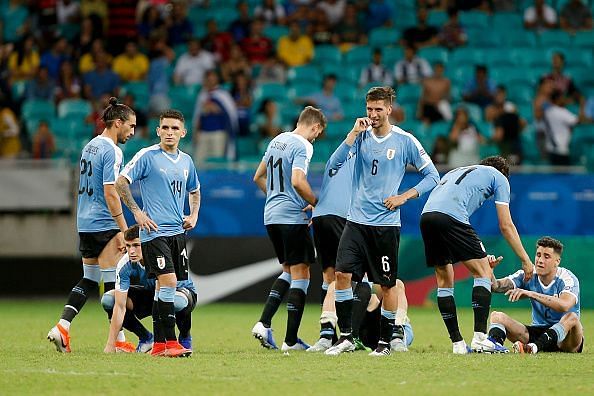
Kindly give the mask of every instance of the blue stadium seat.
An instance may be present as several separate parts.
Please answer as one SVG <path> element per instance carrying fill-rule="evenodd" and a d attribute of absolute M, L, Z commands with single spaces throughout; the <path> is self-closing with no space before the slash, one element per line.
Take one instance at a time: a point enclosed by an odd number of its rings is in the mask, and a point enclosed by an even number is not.
<path fill-rule="evenodd" d="M 22 115 L 25 119 L 33 119 L 42 120 L 40 119 L 50 120 L 54 118 L 55 110 L 54 103 L 51 101 L 32 99 L 24 101 L 21 111 Z"/>
<path fill-rule="evenodd" d="M 350 65 L 354 65 L 365 66 L 371 62 L 372 56 L 372 47 L 364 45 L 362 46 L 356 46 L 352 48 L 347 52 L 343 55 L 344 63 Z"/>
<path fill-rule="evenodd" d="M 484 121 L 475 121 L 475 126 L 478 130 L 481 135 L 488 139 L 492 138 L 494 130 L 493 126 L 490 122 Z"/>
<path fill-rule="evenodd" d="M 512 28 L 518 30 L 523 29 L 523 16 L 518 13 L 512 12 L 497 12 L 492 15 L 492 27 L 494 32 L 500 32 Z"/>
<path fill-rule="evenodd" d="M 287 96 L 287 88 L 283 84 L 275 83 L 264 83 L 266 84 L 261 84 L 255 89 L 253 93 L 254 101 L 260 101 L 268 98 L 273 99 L 279 101 L 283 101 Z"/>
<path fill-rule="evenodd" d="M 521 118 L 522 118 L 528 122 L 528 123 L 532 123 L 533 119 L 533 110 L 532 103 L 526 103 L 522 104 L 516 104 L 517 106 L 517 112 Z"/>
<path fill-rule="evenodd" d="M 515 66 L 519 63 L 515 57 L 513 52 L 507 49 L 493 48 L 489 50 L 484 50 L 484 60 L 486 64 L 490 67 Z"/>
<path fill-rule="evenodd" d="M 294 67 L 288 70 L 287 77 L 288 81 L 292 84 L 297 84 L 301 82 L 309 82 L 317 84 L 320 86 L 322 81 L 322 75 L 320 71 L 316 66 L 310 65 L 306 65 L 302 66 Z"/>
<path fill-rule="evenodd" d="M 483 28 L 475 28 L 473 29 L 467 29 L 468 43 L 471 46 L 477 48 L 495 48 L 500 46 L 501 42 L 501 37 L 499 33 L 493 30 L 487 30 Z"/>
<path fill-rule="evenodd" d="M 342 121 L 329 121 L 325 131 L 326 135 L 330 138 L 341 137 L 345 137 L 346 135 L 351 129 L 353 125 L 353 120 L 344 120 Z"/>
<path fill-rule="evenodd" d="M 446 75 L 451 79 L 453 85 L 457 85 L 463 89 L 469 79 L 470 80 L 474 76 L 475 72 L 475 67 L 472 65 L 464 65 L 466 64 L 458 65 L 453 65 L 451 63 L 446 71 Z"/>
<path fill-rule="evenodd" d="M 263 34 L 271 40 L 272 40 L 274 44 L 283 36 L 287 35 L 289 31 L 287 27 L 278 25 L 270 25 L 266 27 L 265 26 Z"/>
<path fill-rule="evenodd" d="M 502 36 L 502 44 L 511 47 L 536 47 L 537 41 L 535 34 L 532 32 L 523 30 L 509 29 L 501 32 Z"/>
<path fill-rule="evenodd" d="M 352 85 L 357 86 L 359 82 L 361 74 L 361 69 L 357 66 L 343 65 L 338 71 L 338 80 L 343 83 L 347 83 Z"/>
<path fill-rule="evenodd" d="M 594 146 L 594 125 L 590 124 L 578 124 L 573 130 L 570 145 L 570 151 L 571 155 L 575 162 L 583 164 L 586 162 L 586 157 L 587 149 Z"/>
<path fill-rule="evenodd" d="M 489 15 L 481 11 L 468 11 L 459 13 L 459 19 L 461 24 L 466 28 L 472 28 L 487 29 L 490 25 L 490 20 Z"/>
<path fill-rule="evenodd" d="M 438 10 L 431 10 L 428 14 L 427 20 L 427 24 L 430 25 L 434 26 L 439 29 L 446 22 L 448 18 L 446 12 Z"/>
<path fill-rule="evenodd" d="M 340 98 L 342 103 L 351 102 L 360 102 L 361 98 L 358 94 L 357 85 L 349 82 L 344 82 L 338 81 L 335 88 L 335 94 Z"/>
<path fill-rule="evenodd" d="M 75 118 L 58 118 L 51 121 L 51 128 L 54 135 L 70 139 L 88 139 L 92 138 L 94 130 L 94 125 L 83 122 L 79 119 Z"/>
<path fill-rule="evenodd" d="M 590 29 L 590 31 L 579 32 L 575 34 L 574 41 L 574 45 L 575 47 L 586 48 L 594 48 L 594 31 Z"/>
<path fill-rule="evenodd" d="M 361 101 L 354 101 L 343 103 L 343 110 L 345 119 L 353 119 L 366 116 L 365 104 Z"/>
<path fill-rule="evenodd" d="M 400 47 L 387 47 L 382 49 L 383 57 L 383 63 L 389 70 L 393 70 L 396 63 L 404 58 L 404 50 Z"/>
<path fill-rule="evenodd" d="M 481 158 L 485 158 L 491 156 L 496 156 L 501 154 L 499 148 L 496 144 L 481 144 L 479 147 L 479 157 Z"/>
<path fill-rule="evenodd" d="M 245 137 L 239 137 L 236 141 L 236 146 L 239 159 L 244 158 L 249 156 L 258 155 L 257 144 L 258 139 L 254 137 L 247 136 Z"/>
<path fill-rule="evenodd" d="M 396 98 L 399 103 L 404 104 L 413 103 L 417 103 L 421 94 L 421 86 L 416 84 L 404 84 L 398 86 L 396 90 Z"/>
<path fill-rule="evenodd" d="M 201 88 L 202 87 L 198 84 L 194 85 L 188 86 L 172 86 L 169 91 L 169 97 L 171 100 L 171 106 L 181 111 L 189 116 L 193 116 L 197 96 Z"/>
<path fill-rule="evenodd" d="M 440 62 L 445 65 L 447 64 L 449 55 L 447 49 L 440 47 L 426 47 L 419 50 L 418 55 L 423 58 L 427 60 L 428 62 L 432 64 L 436 62 Z"/>
<path fill-rule="evenodd" d="M 396 45 L 400 37 L 400 34 L 398 30 L 391 28 L 384 27 L 380 27 L 372 30 L 369 35 L 369 45 L 372 47 L 381 47 L 393 45 Z"/>
<path fill-rule="evenodd" d="M 515 48 L 510 51 L 512 57 L 517 61 L 519 65 L 524 65 L 530 67 L 550 67 L 551 59 L 543 49 L 533 48 Z"/>
<path fill-rule="evenodd" d="M 564 47 L 566 48 L 571 47 L 572 43 L 571 37 L 567 32 L 560 30 L 545 30 L 538 35 L 540 46 L 544 48 L 547 48 L 555 46 Z"/>
<path fill-rule="evenodd" d="M 330 138 L 331 139 L 322 139 L 316 140 L 314 153 L 312 158 L 312 162 L 321 164 L 325 164 L 328 160 L 331 155 L 334 151 L 336 147 L 334 145 L 334 140 Z"/>
<path fill-rule="evenodd" d="M 554 49 L 561 52 L 565 55 L 565 65 L 568 67 L 592 67 L 594 63 L 593 60 L 593 55 L 592 51 L 584 50 L 580 48 L 565 48 L 561 49 Z M 550 50 L 546 52 L 551 55 L 553 51 Z M 549 55 L 549 59 L 551 58 Z"/>
<path fill-rule="evenodd" d="M 484 52 L 475 48 L 463 47 L 454 51 L 454 52 L 451 58 L 452 62 L 457 65 L 469 65 L 473 66 L 479 64 L 483 64 L 485 61 Z"/>
<path fill-rule="evenodd" d="M 535 94 L 534 88 L 530 85 L 515 84 L 508 87 L 507 86 L 508 96 L 516 105 L 526 104 L 530 104 L 534 98 Z"/>
<path fill-rule="evenodd" d="M 61 118 L 75 118 L 75 117 L 83 119 L 87 116 L 92 113 L 92 107 L 90 102 L 86 100 L 80 99 L 65 99 L 60 102 L 57 109 L 58 117 Z"/>
<path fill-rule="evenodd" d="M 463 102 L 460 103 L 454 104 L 452 106 L 454 111 L 454 113 L 457 108 L 462 107 L 466 108 L 468 112 L 470 119 L 476 123 L 482 121 L 483 117 L 483 112 L 481 108 L 477 105 L 473 103 Z"/>
<path fill-rule="evenodd" d="M 492 70 L 492 78 L 498 83 L 505 84 L 508 88 L 513 84 L 534 86 L 540 77 L 540 74 L 535 71 L 536 69 L 521 67 L 497 67 Z"/>
<path fill-rule="evenodd" d="M 292 99 L 299 98 L 304 98 L 313 94 L 320 91 L 321 89 L 320 85 L 305 82 L 301 82 L 297 84 L 293 84 L 285 93 L 285 97 Z M 263 97 L 264 100 L 267 97 Z"/>
<path fill-rule="evenodd" d="M 138 108 L 143 110 L 147 110 L 150 97 L 148 83 L 144 81 L 140 81 L 136 82 L 129 82 L 125 84 L 121 87 L 121 95 L 131 94 L 135 99 L 135 104 Z"/>
<path fill-rule="evenodd" d="M 444 121 L 440 122 L 432 123 L 429 129 L 429 132 L 433 138 L 436 138 L 440 136 L 446 137 L 449 136 L 450 131 L 452 124 L 449 122 Z"/>
<path fill-rule="evenodd" d="M 314 63 L 321 65 L 327 63 L 341 63 L 342 57 L 340 50 L 336 46 L 330 45 L 321 45 L 315 47 L 314 57 L 313 59 Z"/>

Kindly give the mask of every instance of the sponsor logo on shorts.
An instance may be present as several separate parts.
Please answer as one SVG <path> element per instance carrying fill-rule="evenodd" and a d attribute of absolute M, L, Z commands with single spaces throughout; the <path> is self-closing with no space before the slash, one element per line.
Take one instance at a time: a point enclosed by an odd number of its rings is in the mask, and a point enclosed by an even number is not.
<path fill-rule="evenodd" d="M 166 264 L 165 259 L 163 256 L 159 256 L 155 259 L 157 259 L 157 265 L 160 270 L 164 269 Z"/>

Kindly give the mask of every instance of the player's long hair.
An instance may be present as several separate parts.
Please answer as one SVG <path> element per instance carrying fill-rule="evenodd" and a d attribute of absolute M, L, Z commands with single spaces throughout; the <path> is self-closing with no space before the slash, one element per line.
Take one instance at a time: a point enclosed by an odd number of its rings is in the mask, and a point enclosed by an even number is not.
<path fill-rule="evenodd" d="M 115 97 L 110 97 L 109 104 L 105 109 L 101 117 L 107 128 L 111 127 L 115 121 L 119 119 L 123 121 L 127 121 L 131 115 L 135 115 L 135 112 L 128 106 L 124 104 L 118 103 L 118 99 Z"/>
<path fill-rule="evenodd" d="M 504 157 L 500 156 L 491 156 L 484 159 L 480 162 L 480 165 L 490 166 L 493 167 L 499 171 L 507 178 L 509 178 L 509 165 L 507 161 Z"/>

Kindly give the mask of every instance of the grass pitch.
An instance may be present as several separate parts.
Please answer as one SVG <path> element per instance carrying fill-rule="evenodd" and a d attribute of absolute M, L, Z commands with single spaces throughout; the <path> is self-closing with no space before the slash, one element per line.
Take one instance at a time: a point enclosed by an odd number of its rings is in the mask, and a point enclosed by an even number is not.
<path fill-rule="evenodd" d="M 594 326 L 594 311 L 586 311 L 581 314 L 587 337 L 584 354 L 540 354 L 536 356 L 474 354 L 467 356 L 454 356 L 437 308 L 413 308 L 409 313 L 415 333 L 415 340 L 409 352 L 384 358 L 372 358 L 361 352 L 335 357 L 314 354 L 292 353 L 288 356 L 261 348 L 249 333 L 260 313 L 261 305 L 215 304 L 196 308 L 193 318 L 194 355 L 188 359 L 153 358 L 146 355 L 106 355 L 102 352 L 108 329 L 105 315 L 96 300 L 90 300 L 73 324 L 71 332 L 73 353 L 66 355 L 58 354 L 45 338 L 61 311 L 63 300 L 0 300 L 0 395 L 23 394 L 39 395 L 52 394 L 110 394 L 117 395 L 192 394 L 211 395 L 237 394 L 246 395 L 338 394 L 347 395 L 368 394 L 461 395 L 511 395 L 594 394 L 594 349 L 588 341 L 588 329 Z M 318 335 L 318 307 L 312 304 L 306 307 L 300 334 L 303 339 L 313 343 Z M 459 309 L 461 328 L 468 343 L 472 335 L 472 310 Z M 282 343 L 286 316 L 282 306 L 273 323 L 277 343 Z M 511 313 L 523 321 L 529 321 L 529 310 L 521 309 Z M 129 340 L 136 342 L 135 336 L 130 335 Z"/>

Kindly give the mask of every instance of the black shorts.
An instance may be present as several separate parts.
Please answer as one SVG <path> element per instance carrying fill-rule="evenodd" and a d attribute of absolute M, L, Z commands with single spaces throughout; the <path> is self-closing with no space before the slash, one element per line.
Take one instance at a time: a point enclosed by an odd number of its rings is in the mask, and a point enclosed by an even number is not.
<path fill-rule="evenodd" d="M 314 239 L 315 247 L 317 252 L 318 260 L 323 270 L 327 268 L 334 268 L 336 264 L 336 260 L 339 242 L 346 223 L 346 219 L 342 217 L 333 215 L 325 215 L 323 216 L 315 217 L 312 219 L 312 223 L 314 234 Z"/>
<path fill-rule="evenodd" d="M 539 326 L 525 325 L 526 328 L 529 334 L 529 343 L 533 343 L 544 333 L 551 327 L 547 326 Z M 584 342 L 583 338 L 576 352 L 582 354 Z M 545 352 L 560 352 L 559 346 L 554 346 L 552 350 L 548 350 Z"/>
<path fill-rule="evenodd" d="M 127 297 L 132 301 L 133 307 L 133 314 L 140 319 L 151 316 L 155 291 L 141 286 L 135 285 L 131 285 L 128 290 Z"/>
<path fill-rule="evenodd" d="M 105 247 L 120 231 L 119 229 L 114 229 L 112 230 L 93 232 L 79 232 L 79 250 L 83 258 L 98 258 Z"/>
<path fill-rule="evenodd" d="M 446 214 L 435 212 L 429 212 L 422 214 L 420 222 L 420 227 L 425 249 L 426 262 L 428 267 L 442 266 L 448 264 L 454 264 L 461 261 L 465 261 L 473 259 L 480 259 L 486 257 L 486 253 L 483 245 L 478 236 L 472 227 L 457 220 Z"/>
<path fill-rule="evenodd" d="M 337 271 L 353 274 L 353 280 L 360 282 L 366 272 L 370 281 L 383 286 L 391 287 L 396 285 L 398 265 L 398 254 L 400 234 L 400 226 L 375 226 L 363 225 L 347 221 L 339 245 L 336 268 Z"/>
<path fill-rule="evenodd" d="M 186 249 L 186 243 L 185 234 L 180 234 L 173 236 L 162 237 L 157 237 L 149 241 L 142 243 L 142 248 L 143 260 L 146 265 L 150 277 L 154 277 L 165 274 L 175 273 L 177 280 L 188 280 L 188 257 Z"/>
<path fill-rule="evenodd" d="M 290 266 L 302 263 L 309 264 L 313 263 L 315 259 L 315 253 L 311 235 L 306 224 L 271 224 L 266 226 L 269 237 L 272 243 L 280 264 L 285 264 Z"/>

